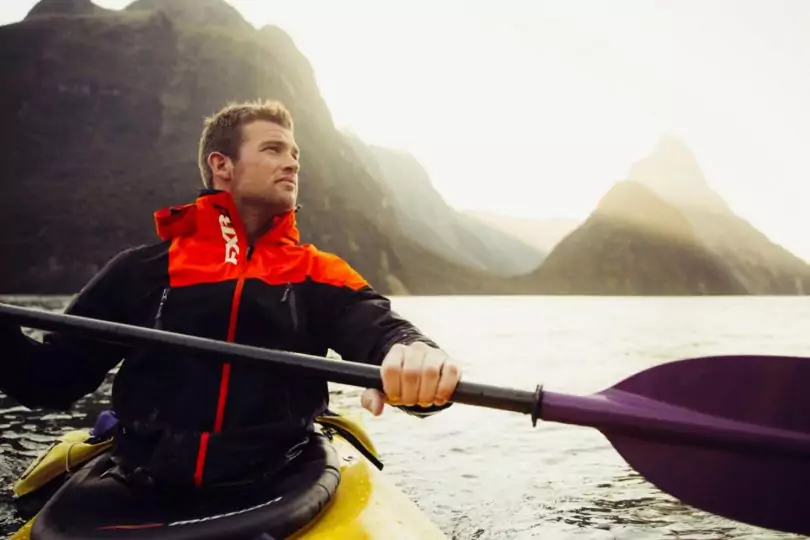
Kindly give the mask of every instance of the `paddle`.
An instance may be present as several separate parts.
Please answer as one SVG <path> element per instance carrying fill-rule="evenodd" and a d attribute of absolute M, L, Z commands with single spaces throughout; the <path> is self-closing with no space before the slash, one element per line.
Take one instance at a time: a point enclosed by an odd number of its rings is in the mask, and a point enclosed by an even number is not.
<path fill-rule="evenodd" d="M 649 368 L 601 392 L 588 396 L 576 396 L 544 391 L 539 386 L 533 391 L 497 387 L 464 381 L 457 386 L 452 402 L 530 414 L 534 424 L 537 419 L 596 428 L 601 431 L 629 464 L 655 486 L 690 505 L 741 522 L 787 532 L 810 534 L 810 498 L 804 493 L 810 477 L 810 359 L 782 356 L 744 356 L 694 357 Z M 138 327 L 0 304 L 0 321 L 45 330 L 75 332 L 87 337 L 130 345 L 158 344 L 183 351 L 247 361 L 267 362 L 290 369 L 299 369 L 341 384 L 381 389 L 379 367 L 235 344 Z"/>

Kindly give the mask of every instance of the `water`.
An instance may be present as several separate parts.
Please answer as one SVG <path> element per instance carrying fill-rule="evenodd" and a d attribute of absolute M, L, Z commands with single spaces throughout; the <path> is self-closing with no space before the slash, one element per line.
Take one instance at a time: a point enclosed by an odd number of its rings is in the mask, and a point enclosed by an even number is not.
<path fill-rule="evenodd" d="M 540 423 L 535 429 L 527 416 L 473 407 L 457 406 L 424 421 L 390 409 L 380 418 L 367 417 L 368 427 L 382 455 L 388 475 L 453 539 L 500 539 L 785 539 L 798 537 L 746 526 L 687 507 L 649 485 L 629 468 L 598 431 L 586 428 Z M 464 364 L 465 379 L 529 389 L 541 381 L 546 389 L 569 393 L 597 392 L 640 370 L 672 359 L 726 353 L 810 354 L 810 302 L 803 298 L 728 298 L 434 297 L 394 299 L 394 306 Z M 68 415 L 31 412 L 0 396 L 0 483 L 9 486 L 29 460 L 65 429 L 90 426 L 97 412 L 108 406 L 110 376 L 98 392 L 82 400 Z M 21 523 L 13 513 L 7 489 L 0 496 L 0 532 L 6 534 Z M 335 386 L 334 406 L 344 410 L 359 407 L 359 389 Z M 65 298 L 17 299 L 16 303 L 62 309 Z"/>

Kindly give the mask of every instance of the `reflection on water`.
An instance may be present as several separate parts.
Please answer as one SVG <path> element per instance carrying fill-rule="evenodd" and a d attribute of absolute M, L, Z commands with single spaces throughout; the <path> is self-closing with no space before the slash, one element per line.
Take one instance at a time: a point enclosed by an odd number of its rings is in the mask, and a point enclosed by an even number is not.
<path fill-rule="evenodd" d="M 751 527 L 696 510 L 657 490 L 629 468 L 603 436 L 591 429 L 542 422 L 534 429 L 528 417 L 474 407 L 458 406 L 424 421 L 390 410 L 380 418 L 366 417 L 368 428 L 385 462 L 385 473 L 452 538 L 462 540 L 581 539 L 785 540 L 799 537 Z M 465 379 L 528 389 L 541 381 L 547 389 L 573 393 L 587 393 L 601 390 L 638 371 L 667 360 L 693 356 L 742 352 L 810 355 L 810 304 L 798 298 L 617 299 L 605 298 L 444 298 L 396 298 L 393 304 L 464 364 Z M 31 459 L 67 429 L 91 427 L 97 414 L 108 406 L 112 373 L 98 391 L 80 401 L 70 412 L 29 411 L 0 395 L 0 534 L 3 538 L 22 523 L 13 510 L 9 488 Z M 334 385 L 333 406 L 340 410 L 357 409 L 361 389 Z M 56 311 L 65 307 L 65 298 L 3 299 Z"/>
<path fill-rule="evenodd" d="M 696 512 L 693 508 L 652 491 L 644 479 L 633 471 L 626 471 L 626 474 L 614 478 L 613 482 L 597 485 L 598 489 L 582 494 L 589 503 L 582 505 L 581 500 L 569 505 L 559 505 L 555 510 L 555 520 L 584 529 L 593 529 L 614 530 L 618 528 L 643 528 L 665 530 L 672 526 L 679 516 L 688 517 Z M 700 534 L 722 539 L 730 527 L 716 529 L 702 528 Z M 686 531 L 669 531 L 674 536 L 683 537 Z"/>

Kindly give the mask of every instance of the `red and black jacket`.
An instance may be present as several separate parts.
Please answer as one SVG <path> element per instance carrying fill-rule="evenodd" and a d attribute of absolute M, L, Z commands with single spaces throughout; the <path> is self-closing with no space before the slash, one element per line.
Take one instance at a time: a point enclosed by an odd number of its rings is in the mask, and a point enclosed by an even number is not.
<path fill-rule="evenodd" d="M 343 259 L 300 243 L 293 210 L 277 218 L 270 230 L 250 246 L 230 194 L 216 191 L 203 193 L 193 204 L 157 211 L 155 217 L 161 242 L 121 252 L 93 279 L 70 304 L 68 313 L 263 347 L 323 355 L 331 348 L 347 360 L 379 364 L 393 344 L 421 341 L 436 346 L 415 327 L 392 311 L 388 300 L 376 292 Z M 0 364 L 0 389 L 26 406 L 66 409 L 76 400 L 98 388 L 107 372 L 124 359 L 114 380 L 112 405 L 121 422 L 115 450 L 123 464 L 146 471 L 155 480 L 178 484 L 193 483 L 199 486 L 244 478 L 275 468 L 311 432 L 314 418 L 327 410 L 328 396 L 327 381 L 316 377 L 296 375 L 268 366 L 197 357 L 183 357 L 156 347 L 132 349 L 56 333 L 47 335 L 42 345 L 16 332 L 3 331 L 4 347 L 14 358 Z"/>

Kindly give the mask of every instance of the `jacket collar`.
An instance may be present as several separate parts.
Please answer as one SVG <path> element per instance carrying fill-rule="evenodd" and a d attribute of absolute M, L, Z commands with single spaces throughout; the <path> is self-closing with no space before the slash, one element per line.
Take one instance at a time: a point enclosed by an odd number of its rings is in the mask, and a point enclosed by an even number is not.
<path fill-rule="evenodd" d="M 163 240 L 192 236 L 202 239 L 221 242 L 226 235 L 225 229 L 232 228 L 242 245 L 248 244 L 244 226 L 230 193 L 218 190 L 203 190 L 193 203 L 160 209 L 153 214 L 158 236 Z M 256 247 L 275 245 L 295 245 L 299 243 L 300 237 L 296 221 L 297 208 L 276 216 L 270 229 L 255 242 Z"/>

